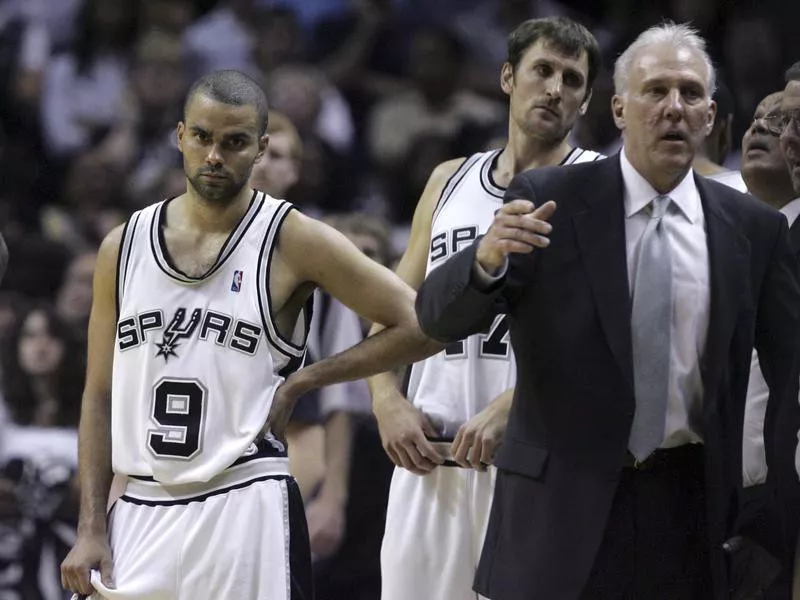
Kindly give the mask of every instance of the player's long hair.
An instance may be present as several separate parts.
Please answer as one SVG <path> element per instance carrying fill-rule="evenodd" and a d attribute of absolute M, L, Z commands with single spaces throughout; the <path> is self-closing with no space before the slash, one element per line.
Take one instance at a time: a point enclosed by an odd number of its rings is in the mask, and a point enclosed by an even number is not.
<path fill-rule="evenodd" d="M 22 367 L 19 360 L 19 349 L 24 325 L 30 316 L 38 313 L 44 315 L 47 323 L 48 333 L 63 344 L 62 357 L 51 376 L 52 386 L 51 392 L 58 402 L 58 410 L 53 425 L 65 427 L 77 427 L 79 419 L 81 399 L 85 374 L 85 356 L 74 332 L 56 313 L 50 304 L 35 304 L 18 317 L 6 338 L 0 362 L 2 366 L 2 386 L 3 399 L 10 414 L 10 420 L 19 425 L 33 425 L 38 402 L 32 380 Z"/>

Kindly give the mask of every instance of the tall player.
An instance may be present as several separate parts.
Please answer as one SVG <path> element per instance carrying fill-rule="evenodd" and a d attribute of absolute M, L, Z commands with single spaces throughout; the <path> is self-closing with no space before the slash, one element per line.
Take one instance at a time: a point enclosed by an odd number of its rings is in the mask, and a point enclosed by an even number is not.
<path fill-rule="evenodd" d="M 240 598 L 267 600 L 311 598 L 309 548 L 302 505 L 278 430 L 260 435 L 266 421 L 281 427 L 295 397 L 313 387 L 366 376 L 407 360 L 421 338 L 413 309 L 413 291 L 389 271 L 371 261 L 335 230 L 296 212 L 291 205 L 246 187 L 251 169 L 267 147 L 267 106 L 263 91 L 252 80 L 235 71 L 219 71 L 201 78 L 190 90 L 176 133 L 187 179 L 187 192 L 137 212 L 122 229 L 115 229 L 102 244 L 98 257 L 89 334 L 88 367 L 79 436 L 81 507 L 77 542 L 62 566 L 63 584 L 72 591 L 111 599 Z M 386 334 L 297 372 L 281 384 L 303 359 L 308 318 L 307 300 L 318 285 L 368 319 L 388 325 Z M 107 532 L 105 511 L 112 471 L 128 477 L 126 489 L 111 511 Z"/>
<path fill-rule="evenodd" d="M 391 486 L 382 555 L 382 600 L 397 600 L 413 597 L 423 600 L 473 600 L 472 582 L 484 537 L 494 485 L 493 455 L 504 432 L 515 380 L 515 367 L 508 337 L 508 327 L 502 316 L 484 333 L 449 346 L 411 369 L 407 403 L 387 373 L 370 379 L 374 410 L 386 450 L 396 466 Z M 598 153 L 570 147 L 566 139 L 577 118 L 586 111 L 601 58 L 596 40 L 585 27 L 561 17 L 525 21 L 508 38 L 508 59 L 501 71 L 501 87 L 510 100 L 507 147 L 440 164 L 433 172 L 416 209 L 409 245 L 396 271 L 410 285 L 418 289 L 426 274 L 485 232 L 503 201 L 505 187 L 516 173 L 532 168 L 597 160 Z M 447 453 L 445 467 L 436 468 L 441 452 Z"/>

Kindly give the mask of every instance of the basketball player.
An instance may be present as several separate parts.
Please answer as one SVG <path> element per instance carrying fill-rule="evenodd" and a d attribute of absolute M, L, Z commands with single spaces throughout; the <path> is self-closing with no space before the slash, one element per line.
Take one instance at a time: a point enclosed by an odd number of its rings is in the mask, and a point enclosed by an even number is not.
<path fill-rule="evenodd" d="M 392 479 L 381 558 L 384 600 L 398 600 L 413 597 L 422 600 L 473 600 L 472 582 L 483 541 L 493 493 L 495 470 L 489 466 L 504 432 L 515 380 L 515 368 L 504 317 L 499 317 L 486 332 L 451 345 L 411 368 L 407 403 L 386 373 L 370 379 L 374 410 L 385 448 L 397 468 Z M 501 87 L 511 101 L 507 145 L 502 148 L 439 164 L 431 176 L 416 209 L 409 245 L 396 271 L 410 286 L 418 288 L 427 274 L 487 230 L 497 209 L 502 206 L 505 187 L 516 173 L 532 168 L 597 160 L 601 155 L 568 146 L 567 137 L 578 116 L 585 113 L 601 58 L 597 43 L 588 29 L 568 19 L 559 17 L 525 21 L 508 38 L 508 59 L 501 71 Z M 459 468 L 435 468 L 443 452 L 446 466 Z"/>
<path fill-rule="evenodd" d="M 191 87 L 176 133 L 187 179 L 186 193 L 141 210 L 104 240 L 98 255 L 89 332 L 88 366 L 79 436 L 81 507 L 77 542 L 62 565 L 62 582 L 70 591 L 110 599 L 145 600 L 246 598 L 256 600 L 312 598 L 308 542 L 301 500 L 289 472 L 286 451 L 279 439 L 294 398 L 310 389 L 340 380 L 364 377 L 407 361 L 421 338 L 413 308 L 413 291 L 392 273 L 367 258 L 338 232 L 293 210 L 291 205 L 246 187 L 253 165 L 267 148 L 267 108 L 263 91 L 250 78 L 232 70 L 206 74 Z M 306 300 L 318 285 L 363 316 L 388 326 L 387 333 L 300 371 L 281 383 L 303 360 L 309 311 Z M 106 503 L 112 471 L 127 476 L 127 487 L 106 518 Z"/>

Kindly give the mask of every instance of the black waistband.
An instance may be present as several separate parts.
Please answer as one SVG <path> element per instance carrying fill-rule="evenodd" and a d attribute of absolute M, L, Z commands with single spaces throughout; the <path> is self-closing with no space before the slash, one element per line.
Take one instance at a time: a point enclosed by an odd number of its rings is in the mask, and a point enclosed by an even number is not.
<path fill-rule="evenodd" d="M 625 458 L 623 464 L 623 468 L 638 471 L 648 471 L 667 470 L 684 467 L 689 464 L 698 464 L 702 463 L 703 457 L 703 444 L 687 444 L 676 447 L 664 449 L 657 449 L 649 456 L 644 461 L 638 462 L 630 452 L 626 452 Z"/>

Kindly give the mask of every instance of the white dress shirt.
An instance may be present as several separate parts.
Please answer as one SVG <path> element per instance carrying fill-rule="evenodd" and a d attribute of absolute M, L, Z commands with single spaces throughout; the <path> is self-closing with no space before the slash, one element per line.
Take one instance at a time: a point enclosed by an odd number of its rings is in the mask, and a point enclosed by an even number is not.
<path fill-rule="evenodd" d="M 760 367 L 759 359 L 755 349 L 752 356 L 745 411 L 743 438 L 743 486 L 747 487 L 764 483 L 767 477 L 768 470 L 766 462 L 764 443 L 764 425 L 765 415 L 769 394 L 769 390 Z M 796 198 L 784 206 L 781 211 L 786 217 L 791 228 L 800 213 L 800 198 Z M 800 448 L 795 458 L 800 473 Z"/>
<path fill-rule="evenodd" d="M 704 212 L 693 174 L 692 170 L 668 195 L 672 201 L 662 221 L 667 233 L 671 249 L 673 280 L 669 396 L 662 449 L 703 441 L 702 420 L 703 385 L 700 364 L 705 348 L 710 309 L 710 287 L 708 253 Z M 660 194 L 639 174 L 629 161 L 624 150 L 620 153 L 624 192 L 625 225 L 628 273 L 630 289 L 634 289 L 633 278 L 637 267 L 639 243 L 649 220 L 650 202 Z"/>

